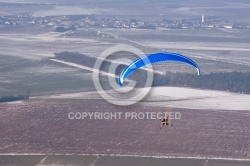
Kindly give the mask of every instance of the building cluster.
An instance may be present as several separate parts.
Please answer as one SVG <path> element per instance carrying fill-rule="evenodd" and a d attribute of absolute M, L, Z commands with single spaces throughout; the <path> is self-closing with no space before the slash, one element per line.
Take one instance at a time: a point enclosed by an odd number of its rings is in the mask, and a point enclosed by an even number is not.
<path fill-rule="evenodd" d="M 250 29 L 250 24 L 246 23 L 233 23 L 223 20 L 224 19 L 212 18 L 206 20 L 205 16 L 203 16 L 199 19 L 189 19 L 176 20 L 164 19 L 161 21 L 153 21 L 151 22 L 133 19 L 128 20 L 120 19 L 101 19 L 103 18 L 98 19 L 94 16 L 64 16 L 42 17 L 32 17 L 26 16 L 19 15 L 15 16 L 0 16 L 0 25 L 19 26 L 30 24 L 43 25 L 58 27 L 71 27 L 73 26 L 77 28 L 86 27 L 103 27 L 110 28 L 141 29 L 154 29 L 159 28 L 182 29 L 204 29 L 215 28 L 238 29 Z"/>

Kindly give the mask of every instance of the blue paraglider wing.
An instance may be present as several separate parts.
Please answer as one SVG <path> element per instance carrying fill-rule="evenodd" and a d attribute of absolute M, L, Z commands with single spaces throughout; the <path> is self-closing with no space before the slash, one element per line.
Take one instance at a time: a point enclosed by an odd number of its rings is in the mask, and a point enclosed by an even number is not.
<path fill-rule="evenodd" d="M 124 69 L 119 77 L 118 83 L 122 88 L 124 80 L 135 71 L 140 68 L 149 64 L 158 63 L 156 62 L 171 61 L 180 62 L 188 64 L 196 68 L 199 76 L 200 72 L 200 70 L 198 65 L 193 61 L 187 57 L 184 56 L 179 54 L 173 53 L 157 53 L 155 54 L 151 54 L 147 56 L 137 59 Z"/>

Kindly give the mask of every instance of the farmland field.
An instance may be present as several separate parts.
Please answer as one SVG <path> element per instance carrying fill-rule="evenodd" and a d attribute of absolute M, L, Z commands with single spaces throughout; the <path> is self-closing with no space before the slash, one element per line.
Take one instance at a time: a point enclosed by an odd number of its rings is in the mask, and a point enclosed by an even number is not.
<path fill-rule="evenodd" d="M 166 111 L 166 108 L 153 106 L 137 106 L 123 107 L 113 106 L 99 100 L 98 104 L 93 100 L 84 101 L 80 100 L 51 100 L 49 101 L 37 100 L 16 104 L 0 104 L 1 116 L 0 120 L 2 131 L 0 135 L 0 152 L 3 154 L 35 153 L 50 154 L 110 154 L 133 155 L 193 157 L 230 158 L 249 159 L 249 137 L 250 131 L 248 125 L 250 116 L 249 111 L 215 111 L 180 109 L 171 109 L 172 112 L 181 112 L 181 119 L 173 121 L 175 127 L 159 129 L 159 120 L 144 120 L 128 119 L 122 118 L 118 120 L 114 119 L 108 120 L 75 119 L 71 120 L 68 114 L 71 112 L 93 112 L 102 110 L 104 112 L 115 112 L 119 110 L 121 112 L 137 112 L 141 111 L 146 112 L 159 112 Z"/>
<path fill-rule="evenodd" d="M 204 74 L 214 72 L 231 72 L 233 71 L 250 72 L 250 62 L 249 55 L 250 51 L 247 44 L 250 39 L 249 35 L 241 36 L 241 32 L 224 32 L 224 35 L 218 36 L 216 31 L 201 31 L 195 38 L 187 34 L 192 34 L 195 32 L 183 30 L 144 30 L 140 31 L 136 30 L 117 30 L 103 29 L 92 29 L 91 31 L 85 30 L 71 34 L 65 33 L 45 32 L 39 31 L 34 33 L 30 33 L 25 31 L 21 33 L 9 32 L 3 32 L 0 37 L 1 41 L 0 49 L 1 65 L 0 91 L 1 95 L 18 94 L 22 94 L 30 88 L 32 95 L 35 96 L 45 94 L 86 91 L 94 90 L 91 83 L 92 77 L 91 72 L 54 62 L 50 62 L 47 58 L 53 57 L 55 53 L 66 51 L 79 53 L 94 57 L 97 57 L 106 49 L 119 43 L 135 46 L 146 53 L 169 51 L 181 53 L 190 57 L 194 60 L 201 66 L 201 73 Z M 183 72 L 194 73 L 195 71 L 185 65 L 180 64 L 160 63 L 153 66 L 156 71 L 167 72 Z M 102 37 L 94 35 L 99 31 L 107 35 L 106 37 Z M 64 85 L 58 87 L 54 78 L 61 79 L 60 83 Z M 189 42 L 185 43 L 178 40 L 183 37 L 183 40 L 194 40 L 194 42 Z M 229 38 L 234 38 L 234 41 L 227 41 Z M 214 44 L 212 40 L 220 40 Z M 210 36 L 208 41 L 206 33 Z M 159 36 L 163 31 L 164 35 Z M 41 26 L 36 28 L 43 29 Z M 156 38 L 151 41 L 155 36 Z"/>
<path fill-rule="evenodd" d="M 163 166 L 177 166 L 181 165 L 194 166 L 236 166 L 234 165 L 241 166 L 248 166 L 250 161 L 237 161 L 218 159 L 209 159 L 201 158 L 197 159 L 193 158 L 161 158 L 147 157 L 125 156 L 107 156 L 97 155 L 93 156 L 89 155 L 44 155 L 24 155 L 4 156 L 0 156 L 1 163 L 7 165 L 21 165 L 30 166 L 37 165 L 41 166 L 52 165 L 56 164 L 59 165 L 69 165 L 80 166 L 84 165 L 89 166 L 118 166 L 116 165 L 125 166 L 129 165 L 146 166 L 150 166 L 154 165 Z"/>

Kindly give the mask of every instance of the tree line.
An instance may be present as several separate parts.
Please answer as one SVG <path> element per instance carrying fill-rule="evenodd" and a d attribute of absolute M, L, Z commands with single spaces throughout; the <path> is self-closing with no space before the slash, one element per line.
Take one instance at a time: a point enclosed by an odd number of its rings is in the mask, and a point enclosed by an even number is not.
<path fill-rule="evenodd" d="M 9 102 L 19 101 L 23 100 L 27 100 L 30 98 L 27 96 L 23 95 L 19 95 L 17 96 L 4 96 L 0 97 L 0 103 Z"/>
<path fill-rule="evenodd" d="M 202 74 L 199 76 L 195 75 L 197 74 L 178 73 L 166 72 L 165 74 L 161 74 L 155 73 L 154 78 L 153 86 L 170 86 L 187 87 L 203 89 L 219 90 L 226 91 L 241 93 L 250 94 L 250 73 L 236 72 L 218 73 Z M 96 61 L 96 57 L 90 57 L 86 55 L 77 53 L 67 52 L 55 53 L 55 58 L 61 60 L 74 63 L 93 68 Z M 138 86 L 144 86 L 145 82 L 147 78 L 146 70 L 138 70 L 133 73 L 128 79 L 136 80 Z M 110 61 L 104 61 L 101 70 L 107 72 L 111 63 Z M 116 74 L 118 76 L 124 68 L 124 65 L 120 65 L 117 69 Z"/>
<path fill-rule="evenodd" d="M 223 72 L 218 73 L 214 73 L 206 74 L 198 76 L 194 74 L 178 73 L 172 73 L 168 72 L 165 76 L 160 75 L 156 75 L 154 81 L 153 86 L 172 86 L 187 87 L 203 89 L 219 90 L 240 93 L 250 94 L 250 73 L 237 72 L 221 73 Z"/>
<path fill-rule="evenodd" d="M 26 93 L 26 95 L 19 95 L 5 96 L 1 96 L 0 99 L 0 103 L 9 102 L 19 101 L 24 100 L 28 100 L 30 97 L 30 93 L 29 89 Z"/>

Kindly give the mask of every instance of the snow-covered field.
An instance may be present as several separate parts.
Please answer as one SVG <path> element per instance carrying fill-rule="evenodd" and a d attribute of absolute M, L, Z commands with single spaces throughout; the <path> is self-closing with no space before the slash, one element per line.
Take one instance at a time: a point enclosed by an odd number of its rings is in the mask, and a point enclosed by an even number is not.
<path fill-rule="evenodd" d="M 221 110 L 250 110 L 250 95 L 240 94 L 220 91 L 208 90 L 203 90 L 187 88 L 171 87 L 156 87 L 151 90 L 151 95 L 150 93 L 149 101 L 154 100 L 151 104 L 157 103 L 162 106 L 166 106 L 178 108 L 202 109 Z M 161 102 L 157 102 L 158 99 Z"/>
<path fill-rule="evenodd" d="M 96 9 L 92 8 L 92 9 L 85 7 L 85 8 L 77 6 L 55 6 L 55 8 L 51 10 L 45 10 L 37 11 L 32 14 L 32 17 L 39 17 L 50 16 L 67 15 L 91 15 L 95 14 L 99 15 L 104 14 L 106 14 L 111 11 L 110 10 L 100 9 Z"/>
<path fill-rule="evenodd" d="M 149 94 L 146 98 L 142 103 L 146 105 L 155 105 L 165 107 L 181 108 L 194 109 L 219 110 L 250 110 L 250 95 L 240 94 L 220 91 L 208 90 L 203 90 L 187 88 L 173 87 L 155 87 L 151 89 Z M 43 96 L 34 98 L 38 99 L 83 99 L 81 100 L 90 99 L 102 99 L 96 92 L 81 92 L 77 93 L 73 93 L 53 95 Z M 109 94 L 118 93 L 113 90 L 109 90 Z M 146 89 L 140 89 L 141 91 Z"/>
<path fill-rule="evenodd" d="M 55 52 L 69 51 L 74 52 L 78 52 L 83 53 L 89 55 L 98 55 L 103 51 L 109 46 L 113 44 L 105 42 L 101 42 L 93 38 L 65 38 L 65 34 L 60 33 L 50 32 L 51 33 L 35 34 L 36 35 L 28 34 L 14 34 L 16 33 L 10 34 L 1 34 L 0 37 L 1 43 L 0 47 L 2 55 L 14 56 L 26 59 L 37 60 L 41 60 L 42 58 L 53 57 Z"/>
<path fill-rule="evenodd" d="M 249 34 L 242 37 L 243 31 L 233 33 L 231 32 L 203 31 L 197 31 L 197 35 L 194 39 L 191 34 L 195 31 L 181 30 L 178 31 L 174 30 L 125 30 L 101 29 L 101 33 L 107 33 L 116 36 L 115 38 L 108 38 L 97 36 L 90 37 L 92 33 L 98 32 L 98 29 L 91 29 L 93 30 L 84 32 L 86 36 L 77 37 L 77 33 L 83 32 L 76 32 L 75 36 L 71 36 L 64 33 L 58 33 L 50 32 L 33 34 L 25 33 L 1 33 L 0 38 L 1 42 L 0 47 L 2 60 L 9 58 L 8 64 L 2 63 L 0 67 L 2 76 L 0 80 L 1 86 L 9 92 L 8 94 L 16 94 L 17 92 L 12 90 L 14 85 L 8 84 L 5 82 L 16 82 L 16 87 L 20 86 L 18 93 L 21 91 L 26 91 L 28 86 L 35 85 L 33 95 L 36 96 L 36 91 L 46 91 L 47 94 L 55 94 L 69 92 L 77 92 L 81 86 L 84 92 L 87 86 L 93 87 L 93 85 L 89 85 L 89 81 L 92 80 L 91 74 L 80 75 L 87 68 L 81 66 L 65 62 L 61 63 L 53 62 L 53 66 L 41 60 L 53 57 L 55 52 L 61 52 L 65 51 L 82 53 L 94 57 L 98 57 L 104 50 L 117 44 L 118 43 L 129 44 L 137 47 L 146 53 L 160 52 L 168 49 L 181 53 L 190 57 L 196 61 L 201 68 L 201 73 L 239 71 L 246 72 L 250 71 L 250 62 L 249 55 L 250 51 L 247 44 L 250 39 Z M 180 94 L 179 101 L 172 101 L 177 99 L 171 96 L 169 98 L 168 103 L 177 107 L 187 107 L 187 105 L 192 108 L 203 108 L 203 105 L 196 104 L 202 100 L 202 103 L 207 103 L 209 109 L 221 108 L 230 109 L 238 109 L 237 105 L 230 106 L 229 104 L 223 104 L 231 101 L 231 96 L 227 98 L 227 93 L 222 97 L 218 98 L 213 96 L 205 99 L 194 99 L 198 102 L 188 104 Z M 161 63 L 154 65 L 155 71 L 159 71 L 165 73 L 166 71 L 179 72 L 193 72 L 192 68 L 186 65 Z M 238 94 L 231 94 L 233 102 L 241 103 L 245 98 Z M 65 83 L 70 80 L 76 80 L 74 85 L 79 85 L 77 89 L 69 83 L 65 86 L 58 86 L 58 83 Z M 62 87 L 57 91 L 53 91 L 54 88 L 49 89 L 50 93 L 47 93 L 47 87 Z M 46 88 L 41 88 L 39 79 L 46 83 Z M 163 102 L 158 102 L 159 106 L 165 104 L 167 96 L 165 96 Z M 180 42 L 180 39 L 187 40 L 191 40 L 194 42 Z M 36 74 L 36 79 L 30 79 L 31 74 Z M 247 106 L 240 104 L 239 109 L 243 108 L 245 110 Z M 225 103 L 214 105 L 219 100 Z M 237 41 L 226 42 L 227 39 L 233 39 Z M 59 73 L 62 81 L 57 81 Z M 212 42 L 211 38 L 220 41 L 216 42 Z M 216 39 L 217 33 L 221 35 Z M 67 77 L 76 76 L 74 79 Z M 241 36 L 237 37 L 238 33 Z M 10 73 L 9 69 L 13 70 Z M 43 79 L 50 77 L 50 79 Z M 90 98 L 97 98 L 95 96 Z M 173 42 L 168 41 L 173 40 Z"/>

